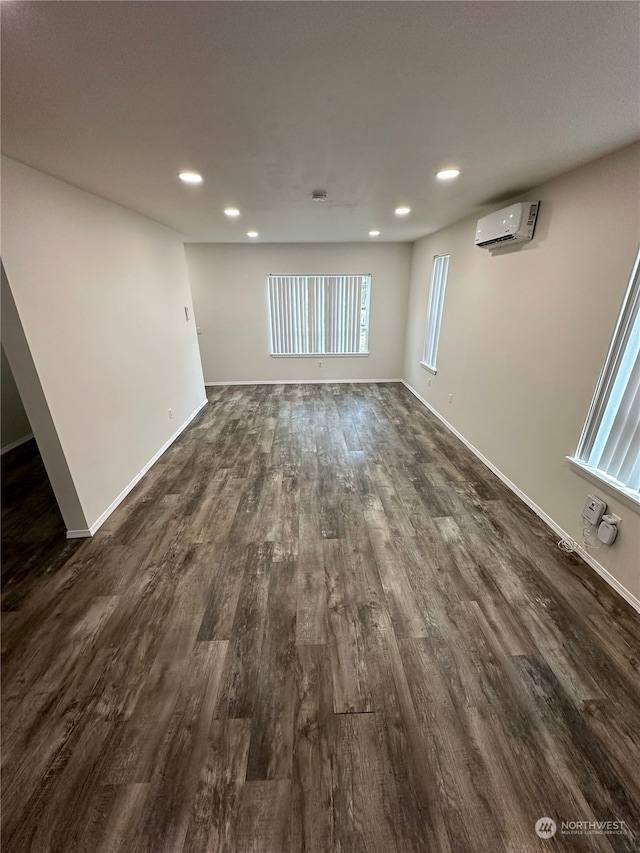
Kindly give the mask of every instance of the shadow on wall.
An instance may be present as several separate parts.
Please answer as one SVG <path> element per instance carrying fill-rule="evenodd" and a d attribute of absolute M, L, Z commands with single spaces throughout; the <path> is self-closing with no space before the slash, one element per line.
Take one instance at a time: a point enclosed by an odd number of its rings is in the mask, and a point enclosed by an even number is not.
<path fill-rule="evenodd" d="M 3 347 L 0 347 L 0 358 L 1 371 L 0 380 L 0 437 L 1 453 L 4 454 L 26 442 L 33 437 L 31 426 L 20 396 L 14 377 Z"/>
<path fill-rule="evenodd" d="M 34 436 L 61 513 L 68 529 L 81 529 L 88 526 L 68 466 L 40 381 L 24 331 L 4 265 L 1 266 L 1 331 L 2 345 L 15 382 L 17 392 Z"/>

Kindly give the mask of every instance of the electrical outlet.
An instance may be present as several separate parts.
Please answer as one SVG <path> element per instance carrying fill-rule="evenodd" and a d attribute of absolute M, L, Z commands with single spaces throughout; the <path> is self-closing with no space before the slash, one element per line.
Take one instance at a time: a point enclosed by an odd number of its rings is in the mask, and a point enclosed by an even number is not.
<path fill-rule="evenodd" d="M 318 362 L 318 367 L 321 368 L 322 368 L 322 362 L 320 359 Z"/>
<path fill-rule="evenodd" d="M 430 377 L 428 380 L 428 387 L 431 387 L 431 383 L 432 381 Z"/>
<path fill-rule="evenodd" d="M 453 394 L 451 393 L 450 392 L 449 397 L 448 401 L 450 405 L 451 404 L 453 399 Z"/>
<path fill-rule="evenodd" d="M 171 407 L 170 409 L 169 407 L 168 412 L 169 419 L 172 419 L 173 417 L 173 413 Z"/>
<path fill-rule="evenodd" d="M 582 512 L 582 518 L 588 523 L 595 526 L 599 524 L 607 508 L 606 503 L 598 497 L 593 495 L 588 495 L 587 499 Z"/>
<path fill-rule="evenodd" d="M 189 310 L 187 306 L 184 307 L 186 321 L 189 322 Z"/>

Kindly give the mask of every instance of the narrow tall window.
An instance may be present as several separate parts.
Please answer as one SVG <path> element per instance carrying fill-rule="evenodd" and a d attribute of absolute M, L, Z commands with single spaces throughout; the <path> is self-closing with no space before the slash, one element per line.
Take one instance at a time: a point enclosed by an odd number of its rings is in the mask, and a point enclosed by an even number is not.
<path fill-rule="evenodd" d="M 640 254 L 639 250 L 602 372 L 599 379 L 575 456 L 571 460 L 640 504 Z"/>
<path fill-rule="evenodd" d="M 447 277 L 450 254 L 443 254 L 434 257 L 430 286 L 426 325 L 425 342 L 422 365 L 430 371 L 436 373 L 436 363 Z"/>
<path fill-rule="evenodd" d="M 314 276 L 289 276 L 271 275 L 268 280 L 271 341 L 271 354 L 275 356 L 308 355 L 368 355 L 369 306 L 371 277 L 366 275 Z"/>

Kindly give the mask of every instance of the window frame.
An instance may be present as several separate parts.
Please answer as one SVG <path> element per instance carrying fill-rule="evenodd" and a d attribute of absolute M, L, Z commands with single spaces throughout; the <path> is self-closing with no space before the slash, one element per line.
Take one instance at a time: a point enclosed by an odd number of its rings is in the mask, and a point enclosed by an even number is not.
<path fill-rule="evenodd" d="M 433 256 L 432 267 L 426 315 L 423 351 L 420 363 L 423 368 L 434 375 L 437 375 L 437 360 L 448 274 L 450 262 L 450 252 L 444 252 Z M 439 271 L 438 261 L 445 258 L 447 259 L 443 274 L 437 279 Z"/>
<path fill-rule="evenodd" d="M 605 486 L 627 505 L 640 512 L 640 493 L 587 461 L 596 442 L 623 357 L 629 344 L 640 309 L 640 248 L 635 259 L 627 288 L 623 299 L 609 347 L 595 389 L 575 454 L 566 458 L 577 472 L 600 484 Z"/>
<path fill-rule="evenodd" d="M 368 357 L 370 353 L 369 345 L 371 322 L 371 301 L 372 275 L 368 273 L 332 274 L 289 274 L 269 274 L 267 278 L 266 301 L 268 321 L 269 353 L 272 358 L 351 358 Z M 305 287 L 309 288 L 308 280 L 339 279 L 348 279 L 350 278 L 358 278 L 366 282 L 364 307 L 361 296 L 360 308 L 356 316 L 360 318 L 358 325 L 357 338 L 359 347 L 362 335 L 362 312 L 364 308 L 366 319 L 366 328 L 364 342 L 366 350 L 355 352 L 274 352 L 274 319 L 275 315 L 272 300 L 272 279 L 305 279 Z M 323 304 L 322 311 L 327 307 Z"/>

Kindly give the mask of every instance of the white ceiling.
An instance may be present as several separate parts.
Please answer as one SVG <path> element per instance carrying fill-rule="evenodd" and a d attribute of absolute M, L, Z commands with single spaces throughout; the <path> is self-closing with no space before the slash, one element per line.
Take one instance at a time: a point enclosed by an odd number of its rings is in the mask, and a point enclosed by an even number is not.
<path fill-rule="evenodd" d="M 245 231 L 256 228 L 262 241 L 361 241 L 373 227 L 382 231 L 379 240 L 412 240 L 560 173 L 640 138 L 640 4 L 633 2 L 185 2 L 22 2 L 2 3 L 2 151 L 9 156 L 175 228 L 189 241 L 249 242 Z M 175 176 L 182 169 L 198 169 L 206 178 L 202 187 L 185 187 Z M 433 179 L 437 169 L 454 164 L 463 171 L 458 181 L 444 185 Z M 311 191 L 326 188 L 330 200 L 323 205 L 310 203 Z M 221 211 L 229 204 L 240 208 L 243 216 L 230 222 Z M 401 203 L 413 208 L 410 218 L 400 221 L 392 212 Z"/>

